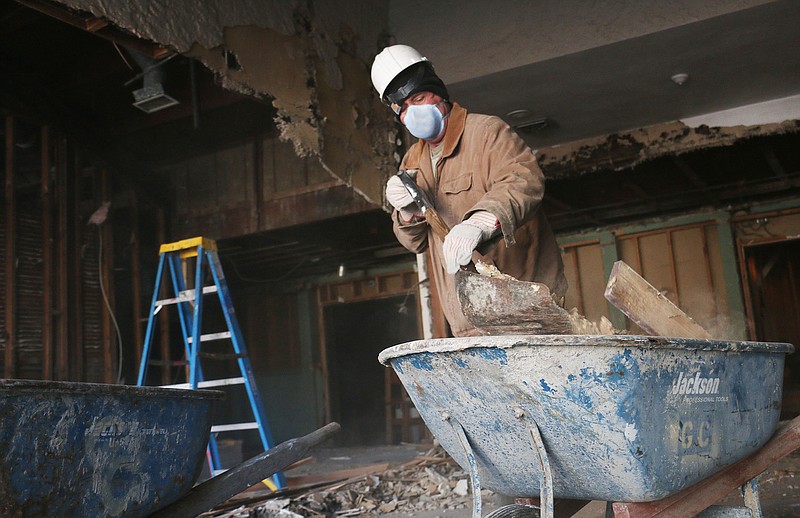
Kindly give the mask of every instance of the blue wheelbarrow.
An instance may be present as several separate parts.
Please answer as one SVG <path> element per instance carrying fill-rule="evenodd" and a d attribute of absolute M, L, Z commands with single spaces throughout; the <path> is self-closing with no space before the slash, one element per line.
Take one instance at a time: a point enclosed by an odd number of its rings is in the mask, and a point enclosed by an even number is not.
<path fill-rule="evenodd" d="M 618 502 L 662 502 L 759 450 L 773 436 L 780 414 L 784 358 L 794 347 L 781 343 L 743 342 L 614 335 L 549 335 L 523 336 L 504 335 L 415 341 L 385 349 L 378 360 L 394 369 L 430 430 L 456 462 L 471 474 L 474 518 L 481 517 L 481 488 L 520 498 L 539 498 L 542 516 L 553 516 L 553 499 Z"/>
<path fill-rule="evenodd" d="M 303 437 L 289 440 L 219 475 L 193 487 L 204 462 L 212 419 L 212 406 L 225 395 L 218 391 L 22 380 L 0 380 L 0 516 L 27 517 L 114 517 L 137 518 L 149 516 L 163 518 L 194 517 L 302 458 L 312 448 L 340 429 L 338 423 L 332 423 Z"/>

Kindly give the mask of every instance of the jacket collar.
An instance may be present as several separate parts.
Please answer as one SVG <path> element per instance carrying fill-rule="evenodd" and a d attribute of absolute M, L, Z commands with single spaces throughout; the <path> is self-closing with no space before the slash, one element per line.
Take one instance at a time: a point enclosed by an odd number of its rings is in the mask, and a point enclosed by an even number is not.
<path fill-rule="evenodd" d="M 442 157 L 443 158 L 450 156 L 458 145 L 463 134 L 468 111 L 462 107 L 457 103 L 453 103 L 451 111 L 448 117 L 448 121 L 445 136 L 442 143 L 444 147 Z M 419 168 L 420 160 L 424 152 L 429 149 L 429 145 L 426 141 L 418 140 L 416 144 L 410 148 L 406 166 L 409 168 Z"/>

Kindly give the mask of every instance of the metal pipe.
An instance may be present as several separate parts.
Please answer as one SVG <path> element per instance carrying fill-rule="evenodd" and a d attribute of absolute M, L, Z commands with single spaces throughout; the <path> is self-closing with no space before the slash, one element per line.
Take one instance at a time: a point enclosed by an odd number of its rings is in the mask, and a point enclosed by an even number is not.
<path fill-rule="evenodd" d="M 429 280 L 428 269 L 425 254 L 417 254 L 416 258 L 417 262 L 417 268 L 419 284 L 419 302 L 421 314 L 423 337 L 425 340 L 433 338 L 434 332 L 433 316 L 431 304 L 431 295 L 429 285 Z"/>
<path fill-rule="evenodd" d="M 137 51 L 130 50 L 129 53 L 132 58 L 138 64 L 142 71 L 124 83 L 124 86 L 128 86 L 140 78 L 144 78 L 145 84 L 160 83 L 164 72 L 158 68 L 181 54 L 173 54 L 159 61 Z"/>

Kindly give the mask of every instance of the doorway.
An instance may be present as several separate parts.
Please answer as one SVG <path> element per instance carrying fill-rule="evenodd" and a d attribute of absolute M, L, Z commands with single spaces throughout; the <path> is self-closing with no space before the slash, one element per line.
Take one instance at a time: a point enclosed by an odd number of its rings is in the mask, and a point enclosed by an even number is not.
<path fill-rule="evenodd" d="M 406 295 L 329 305 L 323 309 L 325 341 L 328 361 L 331 418 L 341 424 L 342 428 L 336 439 L 339 446 L 366 446 L 387 444 L 388 439 L 386 429 L 386 379 L 392 374 L 389 368 L 382 366 L 376 358 L 384 348 L 419 338 L 419 329 L 416 293 Z"/>
<path fill-rule="evenodd" d="M 776 342 L 788 342 L 800 348 L 800 267 L 800 238 L 771 243 L 746 246 L 744 252 L 749 300 L 751 335 L 754 340 Z M 787 355 L 784 376 L 784 389 L 782 419 L 787 419 L 800 415 L 800 353 Z"/>

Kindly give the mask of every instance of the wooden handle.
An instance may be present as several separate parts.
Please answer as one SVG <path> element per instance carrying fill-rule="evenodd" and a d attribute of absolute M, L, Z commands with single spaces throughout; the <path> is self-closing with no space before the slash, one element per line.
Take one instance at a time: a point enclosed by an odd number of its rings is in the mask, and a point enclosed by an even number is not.
<path fill-rule="evenodd" d="M 765 445 L 754 453 L 707 478 L 673 495 L 657 501 L 640 503 L 612 503 L 615 517 L 640 518 L 686 516 L 695 516 L 710 506 L 774 465 L 781 459 L 800 448 L 800 417 L 796 417 L 786 425 L 781 427 Z"/>
<path fill-rule="evenodd" d="M 444 222 L 436 210 L 432 208 L 427 208 L 425 212 L 426 221 L 433 230 L 436 235 L 443 239 L 448 234 L 450 229 L 448 225 Z"/>

